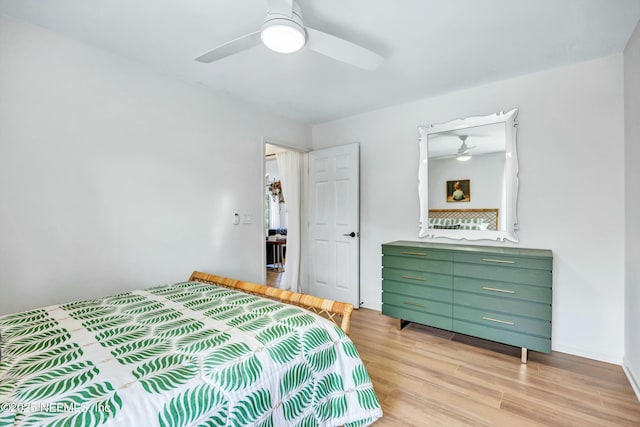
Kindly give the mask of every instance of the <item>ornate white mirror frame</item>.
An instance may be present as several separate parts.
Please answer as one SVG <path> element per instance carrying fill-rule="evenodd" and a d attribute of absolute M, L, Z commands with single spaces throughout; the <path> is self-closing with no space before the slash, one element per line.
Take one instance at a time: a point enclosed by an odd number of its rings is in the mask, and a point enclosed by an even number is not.
<path fill-rule="evenodd" d="M 456 239 L 478 240 L 483 239 L 518 242 L 516 231 L 518 227 L 517 214 L 518 176 L 518 161 L 516 147 L 516 133 L 518 108 L 506 112 L 455 120 L 449 122 L 418 127 L 420 151 L 420 158 L 418 182 L 420 206 L 420 225 L 419 238 L 426 238 L 442 237 Z M 470 212 L 493 211 L 496 216 L 500 218 L 493 229 L 460 229 L 438 228 L 430 223 L 429 190 L 429 141 L 448 133 L 459 138 L 455 146 L 457 152 L 461 154 L 462 147 L 467 148 L 466 141 L 466 130 L 483 126 L 504 124 L 504 176 L 502 196 L 499 209 L 469 209 L 433 210 L 431 216 L 441 216 L 443 212 Z M 464 177 L 458 175 L 455 179 Z"/>

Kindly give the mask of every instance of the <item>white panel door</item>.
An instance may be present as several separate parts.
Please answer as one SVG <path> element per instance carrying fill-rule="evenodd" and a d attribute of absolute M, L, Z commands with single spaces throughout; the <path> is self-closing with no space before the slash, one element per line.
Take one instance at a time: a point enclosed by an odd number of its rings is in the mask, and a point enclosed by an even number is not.
<path fill-rule="evenodd" d="M 309 257 L 310 293 L 317 296 L 353 304 L 355 308 L 359 308 L 359 145 L 358 143 L 309 152 Z"/>

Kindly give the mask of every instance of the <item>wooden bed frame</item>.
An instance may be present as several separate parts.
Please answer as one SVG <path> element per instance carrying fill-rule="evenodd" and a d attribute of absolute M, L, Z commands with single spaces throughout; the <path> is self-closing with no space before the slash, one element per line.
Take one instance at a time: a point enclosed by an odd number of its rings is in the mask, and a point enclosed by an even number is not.
<path fill-rule="evenodd" d="M 304 294 L 280 289 L 249 282 L 242 281 L 220 276 L 194 271 L 188 281 L 195 281 L 203 283 L 214 284 L 240 290 L 252 294 L 262 296 L 304 308 L 319 314 L 328 319 L 338 326 L 347 334 L 349 334 L 351 316 L 353 309 L 353 305 L 349 303 L 338 302 Z"/>

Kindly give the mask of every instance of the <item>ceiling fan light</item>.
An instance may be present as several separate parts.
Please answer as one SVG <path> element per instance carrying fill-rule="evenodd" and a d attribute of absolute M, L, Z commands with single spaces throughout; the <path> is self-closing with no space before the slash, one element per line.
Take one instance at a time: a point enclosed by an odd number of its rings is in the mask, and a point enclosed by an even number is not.
<path fill-rule="evenodd" d="M 471 159 L 472 157 L 471 155 L 467 154 L 457 155 L 456 159 L 460 161 L 467 161 Z"/>
<path fill-rule="evenodd" d="M 277 19 L 272 19 L 264 23 L 261 32 L 261 40 L 268 48 L 276 52 L 283 53 L 292 53 L 302 48 L 306 41 L 306 35 L 303 27 L 290 19 L 279 18 Z"/>

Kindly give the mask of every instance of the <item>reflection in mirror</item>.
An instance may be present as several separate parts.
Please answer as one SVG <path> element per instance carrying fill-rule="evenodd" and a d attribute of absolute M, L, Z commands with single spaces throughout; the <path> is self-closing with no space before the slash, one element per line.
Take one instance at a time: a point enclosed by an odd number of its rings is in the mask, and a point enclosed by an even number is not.
<path fill-rule="evenodd" d="M 517 197 L 517 174 L 518 170 L 515 137 L 517 108 L 508 112 L 457 120 L 442 124 L 419 127 L 421 156 L 419 178 L 419 190 L 421 211 L 420 220 L 420 237 L 445 237 L 457 239 L 492 239 L 518 241 L 515 232 L 517 228 L 516 201 Z"/>
<path fill-rule="evenodd" d="M 505 123 L 494 124 L 429 134 L 427 138 L 427 149 L 429 165 L 429 174 L 428 178 L 430 218 L 435 217 L 433 210 L 438 210 L 439 217 L 446 217 L 443 212 L 461 210 L 472 212 L 477 209 L 490 209 L 497 214 L 497 220 L 487 221 L 487 215 L 468 214 L 468 219 L 483 219 L 478 225 L 479 229 L 506 230 L 504 215 L 501 222 L 499 212 L 504 212 L 504 178 L 506 145 L 505 140 Z M 450 184 L 446 188 L 446 198 L 442 195 L 446 183 Z M 447 216 L 454 216 L 453 211 Z M 471 192 L 473 183 L 473 199 Z M 466 204 L 461 206 L 461 202 Z"/>

